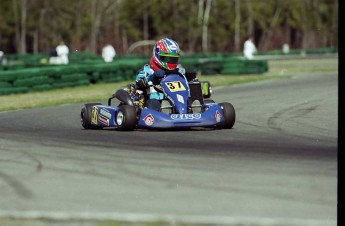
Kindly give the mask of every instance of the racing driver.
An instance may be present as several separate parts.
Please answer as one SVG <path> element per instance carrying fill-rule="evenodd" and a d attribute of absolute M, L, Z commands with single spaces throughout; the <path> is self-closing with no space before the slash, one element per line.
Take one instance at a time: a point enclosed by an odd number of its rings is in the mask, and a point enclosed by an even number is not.
<path fill-rule="evenodd" d="M 179 45 L 174 40 L 167 38 L 163 38 L 156 43 L 153 49 L 153 54 L 148 64 L 144 65 L 144 67 L 139 70 L 136 76 L 136 83 L 137 87 L 145 93 L 145 97 L 146 101 L 145 106 L 152 109 L 159 110 L 161 105 L 159 101 L 163 99 L 163 93 L 157 92 L 152 86 L 152 84 L 158 84 L 159 80 L 164 77 L 165 73 L 169 71 L 177 71 L 183 75 L 185 75 L 185 69 L 179 66 L 180 50 Z"/>

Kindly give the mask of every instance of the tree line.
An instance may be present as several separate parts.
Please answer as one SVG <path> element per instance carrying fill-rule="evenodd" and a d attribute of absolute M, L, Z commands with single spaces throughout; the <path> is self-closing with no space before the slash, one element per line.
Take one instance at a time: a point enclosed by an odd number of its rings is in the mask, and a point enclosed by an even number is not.
<path fill-rule="evenodd" d="M 202 52 L 226 52 L 241 51 L 243 43 L 248 35 L 252 35 L 259 51 L 266 51 L 279 48 L 286 43 L 292 48 L 313 48 L 338 47 L 338 0 L 333 0 L 0 0 L 0 49 L 6 53 L 45 53 L 57 45 L 62 40 L 68 45 L 71 51 L 89 51 L 96 54 L 100 53 L 102 47 L 107 44 L 113 44 L 118 54 L 127 54 L 132 45 L 143 40 L 157 40 L 164 37 L 168 37 L 177 41 L 183 51 L 187 53 Z M 135 49 L 132 53 L 143 54 L 149 54 L 152 47 L 144 45 Z"/>

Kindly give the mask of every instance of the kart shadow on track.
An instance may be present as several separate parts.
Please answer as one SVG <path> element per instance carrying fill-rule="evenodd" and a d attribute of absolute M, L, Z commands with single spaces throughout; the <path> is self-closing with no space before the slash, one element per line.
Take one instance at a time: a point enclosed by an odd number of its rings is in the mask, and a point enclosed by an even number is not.
<path fill-rule="evenodd" d="M 214 131 L 221 130 L 221 128 L 215 127 L 182 127 L 180 128 L 158 128 L 154 129 L 140 128 L 135 128 L 135 132 L 172 132 L 177 131 L 175 132 L 184 131 L 196 131 L 200 132 L 207 131 Z M 116 127 L 101 127 L 103 128 L 98 128 L 98 130 L 113 132 L 115 131 L 119 131 Z M 129 132 L 134 132 L 132 131 L 126 131 Z M 125 131 L 120 131 L 122 132 L 127 132 Z"/>

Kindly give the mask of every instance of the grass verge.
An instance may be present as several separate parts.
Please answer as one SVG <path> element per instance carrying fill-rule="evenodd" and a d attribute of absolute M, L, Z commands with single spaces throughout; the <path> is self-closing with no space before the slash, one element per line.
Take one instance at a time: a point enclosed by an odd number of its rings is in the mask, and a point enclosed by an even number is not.
<path fill-rule="evenodd" d="M 14 110 L 50 106 L 72 103 L 80 103 L 106 100 L 118 89 L 125 86 L 135 81 L 125 81 L 118 83 L 113 83 L 105 84 L 103 83 L 84 86 L 39 92 L 35 92 L 23 94 L 17 94 L 0 96 L 0 111 Z M 213 87 L 237 84 L 269 79 L 277 78 L 277 76 L 251 75 L 232 76 L 217 75 L 213 76 L 200 76 L 199 81 L 209 81 Z"/>

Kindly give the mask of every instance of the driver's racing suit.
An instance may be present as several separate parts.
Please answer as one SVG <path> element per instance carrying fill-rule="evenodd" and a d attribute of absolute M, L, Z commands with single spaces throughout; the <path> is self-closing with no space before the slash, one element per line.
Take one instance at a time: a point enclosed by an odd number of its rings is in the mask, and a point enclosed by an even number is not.
<path fill-rule="evenodd" d="M 151 68 L 149 64 L 147 64 L 140 70 L 139 70 L 136 76 L 136 83 L 138 87 L 144 91 L 146 91 L 147 99 L 151 99 L 162 100 L 164 96 L 163 93 L 158 92 L 149 84 L 151 83 L 155 84 L 157 80 L 158 80 L 164 76 L 164 74 L 156 73 L 160 71 L 155 71 Z M 176 68 L 177 70 L 180 74 L 185 75 L 185 69 L 180 66 Z"/>

